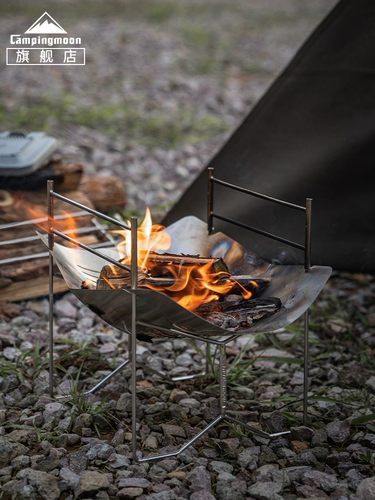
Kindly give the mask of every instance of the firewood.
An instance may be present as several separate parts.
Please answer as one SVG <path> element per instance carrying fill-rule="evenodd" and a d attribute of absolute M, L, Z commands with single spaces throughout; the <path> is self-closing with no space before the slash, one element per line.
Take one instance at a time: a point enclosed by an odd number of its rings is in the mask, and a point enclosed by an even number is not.
<path fill-rule="evenodd" d="M 234 305 L 230 302 L 219 302 L 217 301 L 201 304 L 194 312 L 215 325 L 228 330 L 234 331 L 243 328 L 248 328 L 255 322 L 263 318 L 276 313 L 282 306 L 280 299 L 275 297 L 269 297 L 265 298 L 259 298 L 241 301 Z"/>
<path fill-rule="evenodd" d="M 179 270 L 182 267 L 209 265 L 213 269 L 209 269 L 209 275 L 216 277 L 220 277 L 220 272 L 225 273 L 224 277 L 218 280 L 218 285 L 224 285 L 230 281 L 233 286 L 230 293 L 240 295 L 244 290 L 254 294 L 258 294 L 266 288 L 271 280 L 267 279 L 255 279 L 250 276 L 243 275 L 237 276 L 230 275 L 227 267 L 222 258 L 206 258 L 198 256 L 151 253 L 147 263 L 151 269 L 147 270 L 138 269 L 138 277 L 137 282 L 139 287 L 157 288 L 161 289 L 170 287 L 179 279 L 170 270 L 169 264 L 175 264 Z M 102 268 L 97 284 L 97 289 L 106 289 L 131 288 L 131 276 L 129 271 L 118 266 L 107 265 Z M 202 278 L 193 275 L 190 279 L 202 280 Z M 168 289 L 164 291 L 168 294 Z"/>
<path fill-rule="evenodd" d="M 106 213 L 111 210 L 116 209 L 118 210 L 125 207 L 127 202 L 126 194 L 123 182 L 118 176 L 107 176 L 103 177 L 97 176 L 91 176 L 83 175 L 81 181 L 79 189 L 90 199 L 96 210 Z"/>
<path fill-rule="evenodd" d="M 193 255 L 175 254 L 165 253 L 161 254 L 154 252 L 150 252 L 148 259 L 148 262 L 153 264 L 153 272 L 156 274 L 157 265 L 164 266 L 171 264 L 189 266 L 202 266 L 208 264 L 212 264 L 213 268 L 213 271 L 217 273 L 221 271 L 229 273 L 227 266 L 222 258 L 206 257 L 202 257 L 199 255 Z"/>
<path fill-rule="evenodd" d="M 117 266 L 105 265 L 100 272 L 100 276 L 97 282 L 97 289 L 103 290 L 104 289 L 114 289 L 131 288 L 131 272 Z M 174 278 L 153 277 L 146 274 L 140 267 L 137 274 L 138 281 L 137 285 L 141 287 L 148 285 L 154 287 L 167 287 L 172 286 L 175 282 Z"/>

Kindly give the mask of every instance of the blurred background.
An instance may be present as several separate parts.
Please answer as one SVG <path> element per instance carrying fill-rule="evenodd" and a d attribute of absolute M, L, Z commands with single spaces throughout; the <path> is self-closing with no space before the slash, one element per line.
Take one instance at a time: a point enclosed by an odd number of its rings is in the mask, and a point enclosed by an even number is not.
<path fill-rule="evenodd" d="M 123 182 L 128 196 L 127 213 L 143 214 L 145 207 L 150 205 L 155 221 L 163 216 L 246 116 L 259 98 L 334 4 L 336 0 L 120 0 L 75 2 L 71 0 L 47 1 L 4 1 L 0 2 L 0 36 L 1 48 L 0 71 L 0 132 L 11 130 L 27 132 L 42 131 L 59 139 L 59 153 L 65 160 L 82 163 L 86 174 L 119 176 Z M 68 33 L 68 37 L 81 37 L 86 53 L 86 66 L 5 66 L 5 51 L 11 34 L 23 34 L 46 10 Z"/>

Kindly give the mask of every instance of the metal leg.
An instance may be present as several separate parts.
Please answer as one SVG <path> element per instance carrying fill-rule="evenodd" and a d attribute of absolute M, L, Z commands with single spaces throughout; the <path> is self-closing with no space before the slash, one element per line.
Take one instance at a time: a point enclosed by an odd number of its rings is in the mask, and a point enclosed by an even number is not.
<path fill-rule="evenodd" d="M 126 365 L 130 363 L 130 359 L 128 359 L 125 361 L 103 379 L 92 388 L 84 393 L 86 395 L 92 394 L 94 393 L 104 385 L 114 376 L 123 369 Z"/>
<path fill-rule="evenodd" d="M 138 280 L 138 261 L 137 238 L 137 218 L 132 217 L 131 222 L 131 242 L 132 246 L 131 251 L 131 288 L 133 292 L 132 295 L 132 309 L 131 330 L 132 330 L 130 346 L 130 353 L 132 372 L 132 381 L 131 385 L 132 393 L 132 451 L 133 459 L 137 461 L 137 448 L 136 444 L 137 432 L 137 424 L 136 405 L 137 401 L 136 384 L 136 367 L 137 327 L 137 297 L 135 292 L 137 288 Z"/>
<path fill-rule="evenodd" d="M 53 354 L 54 338 L 53 315 L 53 294 L 54 296 L 53 269 L 54 261 L 52 252 L 54 247 L 54 235 L 52 231 L 54 224 L 54 209 L 53 196 L 50 194 L 53 189 L 53 181 L 47 181 L 47 192 L 48 212 L 50 231 L 48 234 L 49 258 L 49 394 L 52 399 L 54 394 L 53 385 L 53 373 L 54 369 Z"/>
<path fill-rule="evenodd" d="M 307 426 L 308 399 L 308 395 L 309 381 L 308 375 L 309 361 L 309 309 L 304 314 L 304 371 L 303 394 L 303 424 Z"/>
<path fill-rule="evenodd" d="M 219 388 L 220 392 L 219 396 L 220 400 L 220 413 L 222 417 L 225 417 L 227 404 L 227 367 L 226 348 L 226 344 L 221 344 L 220 347 L 219 370 Z"/>

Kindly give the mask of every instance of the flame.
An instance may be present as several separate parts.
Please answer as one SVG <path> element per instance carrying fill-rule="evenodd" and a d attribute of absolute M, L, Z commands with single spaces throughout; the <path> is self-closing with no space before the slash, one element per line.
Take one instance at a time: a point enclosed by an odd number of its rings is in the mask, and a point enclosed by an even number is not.
<path fill-rule="evenodd" d="M 78 224 L 77 221 L 70 212 L 60 210 L 58 218 L 52 218 L 41 209 L 39 207 L 28 205 L 27 208 L 27 214 L 30 220 L 32 220 L 36 226 L 47 232 L 50 232 L 51 227 L 59 231 L 67 234 L 73 238 L 77 240 L 78 236 L 76 233 Z"/>
<path fill-rule="evenodd" d="M 164 226 L 157 224 L 153 224 L 150 210 L 147 207 L 144 219 L 142 223 L 137 230 L 138 262 L 138 267 L 143 268 L 147 267 L 147 263 L 150 252 L 156 252 L 165 251 L 169 249 L 171 245 L 171 237 L 165 230 Z M 131 264 L 131 234 L 129 230 L 116 230 L 112 233 L 118 233 L 125 239 L 117 245 L 117 249 L 124 264 Z"/>
<path fill-rule="evenodd" d="M 140 282 L 139 286 L 155 290 L 166 294 L 182 306 L 190 310 L 196 309 L 200 304 L 219 300 L 223 296 L 231 292 L 235 286 L 240 287 L 243 298 L 250 299 L 253 293 L 249 291 L 233 278 L 223 262 L 216 258 L 202 258 L 191 256 L 176 256 L 165 253 L 170 248 L 172 241 L 164 226 L 152 224 L 151 211 L 147 208 L 145 217 L 137 232 L 138 256 L 138 268 L 151 278 L 147 283 L 147 279 Z M 112 232 L 119 234 L 125 239 L 118 244 L 118 251 L 124 264 L 131 265 L 131 234 L 129 230 L 117 230 Z M 165 282 L 171 282 L 161 286 L 157 283 L 153 284 L 152 278 L 163 278 Z M 221 269 L 217 268 L 218 261 L 221 262 Z M 109 287 L 113 288 L 113 284 L 109 283 Z M 116 269 L 112 268 L 113 273 L 116 273 Z"/>

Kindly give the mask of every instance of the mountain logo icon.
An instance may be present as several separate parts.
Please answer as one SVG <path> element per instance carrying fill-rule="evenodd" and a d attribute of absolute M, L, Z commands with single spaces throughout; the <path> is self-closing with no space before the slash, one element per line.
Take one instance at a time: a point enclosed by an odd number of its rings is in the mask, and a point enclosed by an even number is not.
<path fill-rule="evenodd" d="M 36 20 L 25 33 L 36 34 L 67 34 L 67 32 L 46 12 Z"/>

